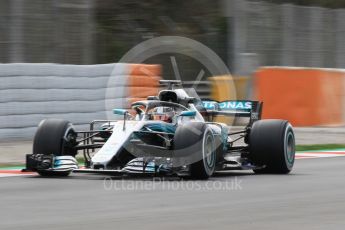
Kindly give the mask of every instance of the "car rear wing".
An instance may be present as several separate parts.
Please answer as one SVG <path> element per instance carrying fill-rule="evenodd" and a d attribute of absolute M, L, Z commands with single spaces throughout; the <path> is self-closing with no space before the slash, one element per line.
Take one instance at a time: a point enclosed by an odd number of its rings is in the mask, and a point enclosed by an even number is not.
<path fill-rule="evenodd" d="M 242 117 L 246 117 L 250 118 L 250 124 L 251 124 L 256 121 L 261 119 L 263 104 L 263 102 L 247 100 L 229 100 L 220 102 L 212 100 L 204 100 L 203 102 L 202 100 L 202 105 L 209 115 L 214 116 L 227 116 Z"/>

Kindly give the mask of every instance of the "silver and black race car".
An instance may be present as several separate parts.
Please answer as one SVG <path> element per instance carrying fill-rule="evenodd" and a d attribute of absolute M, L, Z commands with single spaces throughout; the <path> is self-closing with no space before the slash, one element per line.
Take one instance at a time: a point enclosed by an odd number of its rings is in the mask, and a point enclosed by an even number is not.
<path fill-rule="evenodd" d="M 226 101 L 220 102 L 198 99 L 194 91 L 180 87 L 181 82 L 162 80 L 162 84 L 167 86 L 167 89 L 160 91 L 158 96 L 151 96 L 144 100 L 133 103 L 130 109 L 114 109 L 113 113 L 122 119 L 91 121 L 89 131 L 76 131 L 70 122 L 58 119 L 51 119 L 43 120 L 39 125 L 33 141 L 33 154 L 26 155 L 26 170 L 34 171 L 43 176 L 67 176 L 71 173 L 95 173 L 115 175 L 132 175 L 177 176 L 184 178 L 201 179 L 206 179 L 213 175 L 215 171 L 228 170 L 252 170 L 256 173 L 266 173 L 287 174 L 292 170 L 295 158 L 295 139 L 292 127 L 288 121 L 282 120 L 261 120 L 263 102 L 253 101 Z M 244 126 L 240 127 L 215 121 L 221 116 L 248 122 Z M 80 166 L 77 160 L 78 153 L 82 154 L 84 165 Z"/>

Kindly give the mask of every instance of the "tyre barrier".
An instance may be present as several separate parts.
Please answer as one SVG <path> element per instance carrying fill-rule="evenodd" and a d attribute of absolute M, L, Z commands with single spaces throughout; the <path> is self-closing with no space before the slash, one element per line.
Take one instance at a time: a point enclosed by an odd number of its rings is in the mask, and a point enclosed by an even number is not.
<path fill-rule="evenodd" d="M 0 64 L 0 140 L 17 138 L 26 139 L 32 138 L 39 122 L 44 119 L 49 118 L 62 118 L 70 121 L 80 128 L 86 128 L 88 123 L 92 120 L 97 119 L 106 119 L 109 112 L 105 105 L 110 105 L 117 108 L 127 108 L 133 100 L 139 100 L 158 93 L 161 70 L 161 65 L 131 64 L 122 63 L 93 65 L 77 65 L 16 63 L 14 64 Z"/>

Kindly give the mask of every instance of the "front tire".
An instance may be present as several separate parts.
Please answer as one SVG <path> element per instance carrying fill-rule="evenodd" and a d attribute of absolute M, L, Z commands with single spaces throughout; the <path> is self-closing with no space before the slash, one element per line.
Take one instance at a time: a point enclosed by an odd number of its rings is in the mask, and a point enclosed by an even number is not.
<path fill-rule="evenodd" d="M 282 120 L 275 120 L 264 120 L 256 121 L 253 125 L 250 132 L 249 137 L 249 142 L 250 158 L 255 165 L 263 167 L 254 170 L 255 173 L 263 173 L 286 174 L 290 173 L 293 167 L 295 159 L 295 138 L 293 130 L 291 125 L 288 121 Z"/>
<path fill-rule="evenodd" d="M 191 156 L 189 161 L 192 161 L 190 165 L 190 175 L 191 179 L 197 179 L 204 180 L 209 178 L 214 173 L 216 165 L 216 153 L 215 138 L 212 131 L 210 127 L 203 123 L 196 122 L 192 122 L 179 126 L 177 129 L 174 138 L 174 146 L 175 150 L 185 155 Z"/>
<path fill-rule="evenodd" d="M 59 119 L 48 119 L 44 120 L 40 123 L 35 135 L 33 143 L 33 153 L 36 154 L 50 155 L 52 154 L 55 156 L 62 156 L 66 155 L 75 156 L 77 152 L 74 147 L 76 144 L 76 134 L 73 128 L 71 123 L 65 120 Z M 36 171 L 42 176 L 49 177 L 53 176 L 56 177 L 64 177 L 69 175 L 71 171 L 57 171 L 41 170 Z"/>

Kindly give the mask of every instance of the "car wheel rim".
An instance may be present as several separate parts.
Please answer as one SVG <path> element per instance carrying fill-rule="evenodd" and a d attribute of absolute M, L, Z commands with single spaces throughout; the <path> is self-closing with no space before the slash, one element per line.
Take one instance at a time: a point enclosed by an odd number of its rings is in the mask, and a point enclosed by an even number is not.
<path fill-rule="evenodd" d="M 62 155 L 76 155 L 76 153 L 74 149 L 73 151 L 73 147 L 77 145 L 77 133 L 72 129 L 74 128 L 70 127 L 66 130 L 65 136 L 64 134 L 64 139 L 62 149 Z"/>
<path fill-rule="evenodd" d="M 288 132 L 286 139 L 286 150 L 285 150 L 287 162 L 291 165 L 293 164 L 295 156 L 295 143 L 294 136 L 292 132 Z"/>
<path fill-rule="evenodd" d="M 212 135 L 207 135 L 206 139 L 204 143 L 204 163 L 206 168 L 211 172 L 212 172 L 215 164 L 214 144 L 214 143 Z"/>

